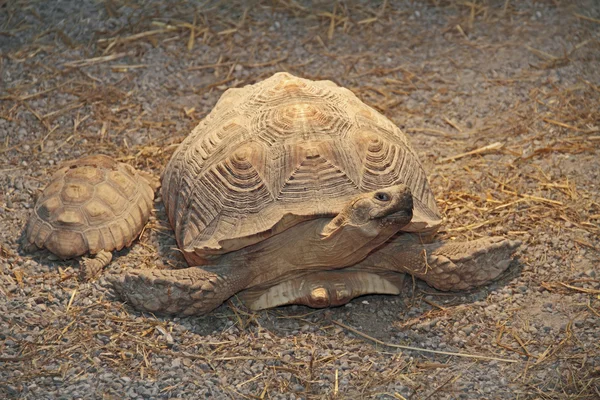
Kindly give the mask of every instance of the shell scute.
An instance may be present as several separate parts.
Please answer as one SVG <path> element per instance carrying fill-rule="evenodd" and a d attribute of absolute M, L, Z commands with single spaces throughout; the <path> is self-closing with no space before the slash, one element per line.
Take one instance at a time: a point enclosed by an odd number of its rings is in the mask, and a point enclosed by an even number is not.
<path fill-rule="evenodd" d="M 52 214 L 57 213 L 59 209 L 63 206 L 63 204 L 59 196 L 50 196 L 37 207 L 36 211 L 40 218 L 45 221 L 49 221 Z"/>
<path fill-rule="evenodd" d="M 104 171 L 93 166 L 89 165 L 83 165 L 81 166 L 73 165 L 65 172 L 65 181 L 76 181 L 85 182 L 91 185 L 97 184 L 101 182 L 105 179 L 105 175 Z"/>
<path fill-rule="evenodd" d="M 74 205 L 83 204 L 90 200 L 94 193 L 94 187 L 86 183 L 80 182 L 69 182 L 65 184 L 60 193 L 60 197 L 64 204 Z"/>
<path fill-rule="evenodd" d="M 44 246 L 53 253 L 62 258 L 70 258 L 82 255 L 86 253 L 88 248 L 84 235 L 80 230 L 61 230 L 53 229 L 53 230 L 44 243 Z"/>
<path fill-rule="evenodd" d="M 112 186 L 118 189 L 123 196 L 128 199 L 132 198 L 135 194 L 138 188 L 133 179 L 128 177 L 120 171 L 110 171 L 108 177 L 108 183 Z"/>
<path fill-rule="evenodd" d="M 120 215 L 126 207 L 128 202 L 127 198 L 123 197 L 123 195 L 108 182 L 103 182 L 96 187 L 96 197 L 110 207 L 114 214 L 116 216 Z"/>
<path fill-rule="evenodd" d="M 112 237 L 115 248 L 115 249 L 119 250 L 123 248 L 124 247 L 126 243 L 128 238 L 127 239 L 126 235 L 121 228 L 122 224 L 114 223 L 109 226 L 109 230 Z"/>
<path fill-rule="evenodd" d="M 84 216 L 76 209 L 68 208 L 63 210 L 57 214 L 55 219 L 56 223 L 62 226 L 68 227 L 79 228 L 83 228 L 86 223 Z"/>
<path fill-rule="evenodd" d="M 104 241 L 100 232 L 98 229 L 90 229 L 85 232 L 85 235 L 90 253 L 95 254 L 105 248 Z"/>
<path fill-rule="evenodd" d="M 95 199 L 93 199 L 83 207 L 85 211 L 87 219 L 90 223 L 90 225 L 97 225 L 109 220 L 114 217 L 113 210 L 104 203 Z"/>

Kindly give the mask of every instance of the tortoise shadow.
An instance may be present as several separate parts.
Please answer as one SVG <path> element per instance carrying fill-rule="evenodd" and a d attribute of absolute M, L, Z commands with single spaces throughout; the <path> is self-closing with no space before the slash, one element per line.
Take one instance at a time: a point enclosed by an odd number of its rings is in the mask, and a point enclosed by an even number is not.
<path fill-rule="evenodd" d="M 179 269 L 189 267 L 182 253 L 179 249 L 175 236 L 175 234 L 169 221 L 163 201 L 155 202 L 155 206 L 153 215 L 157 223 L 162 228 L 158 230 L 154 230 L 151 234 L 151 240 L 155 246 L 154 246 L 159 257 L 163 262 L 164 269 Z"/>
<path fill-rule="evenodd" d="M 406 319 L 423 317 L 435 310 L 434 306 L 423 300 L 426 296 L 444 296 L 443 307 L 448 308 L 482 301 L 493 291 L 504 288 L 513 280 L 521 274 L 524 266 L 517 257 L 513 257 L 511 264 L 498 278 L 488 284 L 468 291 L 454 292 L 444 292 L 436 290 L 417 278 L 413 284 L 411 277 L 407 275 L 400 295 L 367 295 L 356 298 L 344 306 L 316 309 L 298 305 L 283 306 L 273 309 L 255 312 L 248 310 L 241 304 L 231 306 L 227 304 L 235 304 L 235 295 L 228 301 L 209 314 L 204 316 L 177 317 L 136 311 L 128 305 L 126 307 L 136 313 L 165 321 L 180 321 L 199 335 L 209 335 L 220 328 L 224 328 L 241 319 L 235 309 L 242 310 L 243 314 L 260 321 L 260 325 L 283 334 L 297 330 L 280 322 L 284 320 L 297 319 L 299 315 L 309 315 L 320 316 L 314 322 L 321 326 L 330 325 L 330 318 L 338 319 L 367 328 L 365 332 L 381 339 L 389 338 L 390 327 Z M 174 233 L 168 219 L 163 201 L 155 201 L 153 217 L 161 229 L 152 229 L 146 241 L 152 243 L 163 269 L 176 269 L 189 267 L 177 245 Z M 107 287 L 111 298 L 114 302 L 120 299 Z"/>
<path fill-rule="evenodd" d="M 361 331 L 368 335 L 383 341 L 389 340 L 403 330 L 402 326 L 426 323 L 436 319 L 437 314 L 446 315 L 452 313 L 454 309 L 460 306 L 472 306 L 479 302 L 484 301 L 493 292 L 504 289 L 523 273 L 524 264 L 516 256 L 505 271 L 493 281 L 487 284 L 467 291 L 453 292 L 440 291 L 430 286 L 417 278 L 413 279 L 407 275 L 403 287 L 404 291 L 397 295 L 386 295 L 374 294 L 357 297 L 344 306 L 318 310 L 303 306 L 286 306 L 270 311 L 278 314 L 276 320 L 269 323 L 269 319 L 260 322 L 268 329 L 272 329 L 276 332 L 285 329 L 280 320 L 299 318 L 298 315 L 305 315 L 318 312 L 324 313 L 321 318 L 314 321 L 321 329 L 331 325 L 331 320 L 339 320 L 351 326 L 360 327 Z M 436 297 L 440 297 L 442 301 L 435 301 Z M 421 339 L 418 334 L 414 339 Z"/>
<path fill-rule="evenodd" d="M 454 292 L 444 292 L 434 289 L 423 281 L 406 276 L 401 295 L 384 295 L 376 294 L 361 296 L 342 306 L 316 309 L 300 305 L 289 305 L 255 312 L 248 309 L 234 296 L 208 315 L 200 316 L 178 317 L 145 313 L 140 314 L 163 321 L 181 324 L 197 335 L 204 336 L 242 324 L 238 329 L 246 330 L 250 326 L 254 324 L 279 336 L 295 335 L 308 331 L 317 332 L 326 332 L 332 325 L 332 319 L 356 328 L 367 335 L 382 341 L 391 341 L 396 336 L 408 337 L 412 340 L 423 340 L 427 333 L 416 333 L 402 326 L 429 325 L 438 319 L 438 314 L 449 314 L 458 306 L 471 305 L 483 301 L 493 292 L 505 288 L 522 273 L 524 265 L 516 256 L 508 268 L 494 281 L 486 285 L 468 291 Z M 436 296 L 442 297 L 443 301 L 435 301 Z"/>
<path fill-rule="evenodd" d="M 72 267 L 76 270 L 78 269 L 78 258 L 68 259 L 62 260 L 58 258 L 51 252 L 44 248 L 38 248 L 37 246 L 28 243 L 26 232 L 27 230 L 27 222 L 21 230 L 18 238 L 17 239 L 17 255 L 24 259 L 31 259 L 40 265 L 44 265 L 52 269 L 56 269 L 57 266 Z"/>

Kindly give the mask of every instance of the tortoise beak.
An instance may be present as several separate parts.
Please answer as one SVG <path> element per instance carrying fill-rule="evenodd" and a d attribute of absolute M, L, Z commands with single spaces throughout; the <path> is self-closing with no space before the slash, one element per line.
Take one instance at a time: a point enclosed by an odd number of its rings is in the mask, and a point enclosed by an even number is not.
<path fill-rule="evenodd" d="M 408 209 L 405 209 L 397 211 L 385 217 L 384 220 L 386 224 L 403 226 L 409 224 L 413 216 L 413 212 L 412 208 Z"/>

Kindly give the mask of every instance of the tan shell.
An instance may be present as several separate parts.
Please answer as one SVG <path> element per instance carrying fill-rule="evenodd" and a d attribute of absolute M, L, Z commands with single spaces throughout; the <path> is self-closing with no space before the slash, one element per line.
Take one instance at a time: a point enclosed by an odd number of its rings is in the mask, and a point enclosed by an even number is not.
<path fill-rule="evenodd" d="M 295 77 L 286 73 L 277 73 L 272 77 L 254 85 L 226 91 L 212 111 L 183 142 L 173 156 L 164 172 L 162 192 L 167 212 L 179 245 L 190 264 L 202 264 L 209 255 L 229 252 L 265 239 L 304 220 L 336 215 L 348 200 L 360 193 L 403 183 L 410 188 L 414 198 L 414 218 L 404 231 L 436 231 L 441 219 L 424 171 L 405 135 L 388 119 L 362 102 L 351 92 L 328 81 L 312 81 Z"/>
<path fill-rule="evenodd" d="M 107 156 L 96 155 L 69 162 L 54 174 L 38 200 L 28 223 L 26 234 L 28 241 L 40 248 L 45 248 L 62 258 L 76 257 L 87 253 L 95 254 L 103 250 L 109 251 L 118 250 L 130 245 L 140 232 L 147 221 L 151 211 L 154 192 L 149 183 L 132 167 L 126 164 L 117 162 Z"/>

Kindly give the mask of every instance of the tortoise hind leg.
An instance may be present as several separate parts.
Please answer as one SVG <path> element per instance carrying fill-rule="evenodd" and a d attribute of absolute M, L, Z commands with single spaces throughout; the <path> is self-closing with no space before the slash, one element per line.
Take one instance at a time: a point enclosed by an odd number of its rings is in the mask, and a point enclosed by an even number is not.
<path fill-rule="evenodd" d="M 107 251 L 102 250 L 98 253 L 92 258 L 83 258 L 80 264 L 80 276 L 82 280 L 86 281 L 93 278 L 95 276 L 105 267 L 111 262 L 112 258 L 112 253 Z"/>
<path fill-rule="evenodd" d="M 235 269 L 219 267 L 219 274 L 198 267 L 192 267 L 178 270 L 133 270 L 121 276 L 112 276 L 107 279 L 121 298 L 135 308 L 139 310 L 162 314 L 181 315 L 200 315 L 208 313 L 217 307 L 247 284 L 247 278 L 236 273 Z"/>
<path fill-rule="evenodd" d="M 384 247 L 371 255 L 364 262 L 366 267 L 373 265 L 383 268 L 411 274 L 425 281 L 430 285 L 440 290 L 450 291 L 465 290 L 486 284 L 495 279 L 510 265 L 512 253 L 520 246 L 520 241 L 509 240 L 501 237 L 490 237 L 464 242 L 448 242 L 420 243 L 418 235 L 410 234 L 402 234 L 394 239 Z"/>

